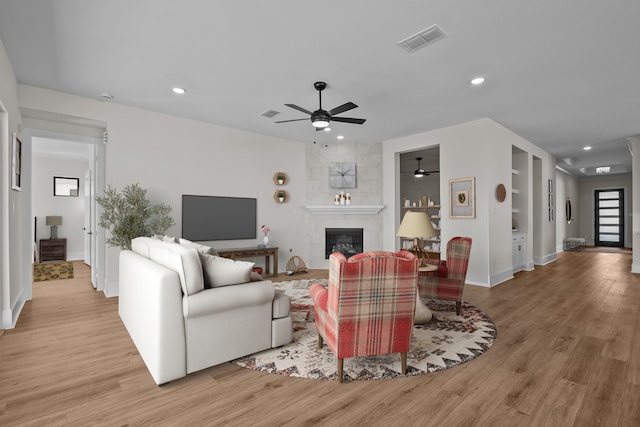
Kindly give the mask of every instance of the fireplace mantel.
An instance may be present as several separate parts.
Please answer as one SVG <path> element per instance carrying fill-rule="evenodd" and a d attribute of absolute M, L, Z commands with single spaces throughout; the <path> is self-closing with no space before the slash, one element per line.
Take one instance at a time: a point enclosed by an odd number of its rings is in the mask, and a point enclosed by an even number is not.
<path fill-rule="evenodd" d="M 323 215 L 330 214 L 341 215 L 345 214 L 358 215 L 377 215 L 384 207 L 384 205 L 312 205 L 308 205 L 304 207 L 313 215 Z"/>

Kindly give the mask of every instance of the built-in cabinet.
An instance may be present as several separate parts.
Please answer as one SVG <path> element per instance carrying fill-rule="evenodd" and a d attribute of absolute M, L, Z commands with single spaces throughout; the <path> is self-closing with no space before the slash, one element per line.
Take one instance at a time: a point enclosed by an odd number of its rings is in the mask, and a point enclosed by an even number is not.
<path fill-rule="evenodd" d="M 526 265 L 526 233 L 518 232 L 512 232 L 512 257 L 513 271 L 514 273 L 520 271 L 524 269 Z"/>
<path fill-rule="evenodd" d="M 437 234 L 437 237 L 421 239 L 420 244 L 428 254 L 431 259 L 440 259 L 441 247 L 441 205 L 432 205 L 430 206 L 425 206 L 411 207 L 407 206 L 403 207 L 403 215 L 408 211 L 426 212 L 430 217 L 433 227 Z M 413 239 L 409 238 L 401 238 L 401 247 L 404 249 L 409 249 L 413 244 Z"/>
<path fill-rule="evenodd" d="M 530 209 L 528 204 L 529 180 L 529 168 L 528 153 L 514 146 L 512 149 L 512 164 L 511 175 L 512 179 L 511 192 L 512 232 L 512 265 L 514 273 L 525 269 L 527 265 L 527 238 Z"/>

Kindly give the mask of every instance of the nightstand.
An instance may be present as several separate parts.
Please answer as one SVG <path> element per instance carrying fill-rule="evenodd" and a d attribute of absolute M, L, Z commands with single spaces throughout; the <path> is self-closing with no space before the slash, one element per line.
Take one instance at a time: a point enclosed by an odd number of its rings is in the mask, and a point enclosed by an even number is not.
<path fill-rule="evenodd" d="M 65 261 L 66 259 L 66 248 L 67 238 L 62 238 L 60 239 L 40 239 L 40 262 L 52 261 L 56 260 Z"/>

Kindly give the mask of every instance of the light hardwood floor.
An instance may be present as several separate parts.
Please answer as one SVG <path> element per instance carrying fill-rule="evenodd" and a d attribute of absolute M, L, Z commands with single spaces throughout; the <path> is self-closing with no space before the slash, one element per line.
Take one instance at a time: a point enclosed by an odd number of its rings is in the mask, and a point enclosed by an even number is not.
<path fill-rule="evenodd" d="M 358 381 L 346 383 L 292 378 L 246 370 L 228 362 L 160 387 L 155 385 L 117 315 L 117 298 L 107 299 L 89 285 L 87 268 L 76 262 L 76 279 L 34 283 L 34 299 L 26 304 L 16 328 L 0 335 L 0 425 L 206 425 L 453 426 L 640 426 L 640 277 L 629 273 L 632 256 L 606 253 L 564 252 L 556 262 L 517 274 L 515 279 L 490 289 L 466 285 L 464 298 L 487 312 L 498 326 L 498 337 L 492 349 L 467 364 L 438 373 L 383 381 Z M 327 277 L 324 270 L 293 276 L 297 279 Z"/>

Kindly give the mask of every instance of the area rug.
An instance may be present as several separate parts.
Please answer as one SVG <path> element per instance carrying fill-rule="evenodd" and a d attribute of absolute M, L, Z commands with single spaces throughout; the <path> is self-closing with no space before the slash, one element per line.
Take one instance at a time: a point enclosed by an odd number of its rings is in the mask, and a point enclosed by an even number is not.
<path fill-rule="evenodd" d="M 445 370 L 469 361 L 483 354 L 491 347 L 497 336 L 496 326 L 490 318 L 478 308 L 463 301 L 461 316 L 455 314 L 455 304 L 443 301 L 429 301 L 427 304 L 434 314 L 434 320 L 424 325 L 415 325 L 413 335 L 411 349 L 407 357 L 407 377 Z M 313 302 L 309 295 L 308 289 L 311 283 L 319 282 L 326 286 L 327 280 L 296 280 L 274 284 L 277 291 L 284 292 L 292 298 L 293 341 L 288 345 L 268 350 L 232 361 L 243 367 L 270 373 L 305 378 L 335 380 L 337 369 L 336 358 L 326 344 L 321 349 L 317 349 L 317 335 L 314 322 Z M 387 379 L 402 377 L 400 355 L 394 354 L 345 359 L 343 381 Z"/>
<path fill-rule="evenodd" d="M 69 279 L 74 277 L 73 263 L 64 261 L 66 262 L 54 263 L 42 263 L 33 265 L 33 282 L 54 280 L 65 279 Z"/>

